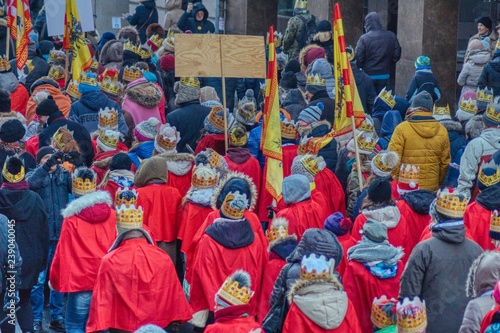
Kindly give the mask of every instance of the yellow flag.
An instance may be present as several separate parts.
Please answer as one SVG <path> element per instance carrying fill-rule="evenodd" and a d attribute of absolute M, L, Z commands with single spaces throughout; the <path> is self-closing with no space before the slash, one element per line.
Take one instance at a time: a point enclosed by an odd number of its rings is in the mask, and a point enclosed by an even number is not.
<path fill-rule="evenodd" d="M 9 0 L 7 11 L 8 11 L 7 18 L 7 25 L 11 30 L 11 35 L 14 40 L 16 40 L 16 64 L 18 69 L 22 69 L 26 64 L 28 57 L 28 45 L 30 40 L 29 35 L 32 29 L 29 4 L 28 0 Z"/>

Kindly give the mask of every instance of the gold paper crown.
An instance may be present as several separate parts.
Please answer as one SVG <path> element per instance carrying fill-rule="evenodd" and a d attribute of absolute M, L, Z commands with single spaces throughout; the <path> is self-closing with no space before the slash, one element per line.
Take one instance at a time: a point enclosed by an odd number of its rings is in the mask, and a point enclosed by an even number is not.
<path fill-rule="evenodd" d="M 153 44 L 157 49 L 161 47 L 163 40 L 158 34 L 155 34 L 150 37 L 149 42 Z"/>
<path fill-rule="evenodd" d="M 368 151 L 373 151 L 376 146 L 376 140 L 372 137 L 362 132 L 357 137 L 357 142 L 358 146 L 361 150 Z"/>
<path fill-rule="evenodd" d="M 280 48 L 282 46 L 283 34 L 280 32 L 275 31 L 274 34 L 274 42 L 275 48 Z"/>
<path fill-rule="evenodd" d="M 488 163 L 482 163 L 478 174 L 478 182 L 482 183 L 484 186 L 489 187 L 499 183 L 500 181 L 500 169 L 494 162 L 490 162 Z M 491 168 L 496 170 L 496 172 L 492 175 L 489 176 L 485 174 L 484 175 L 483 168 Z"/>
<path fill-rule="evenodd" d="M 417 333 L 424 332 L 427 326 L 427 319 L 425 301 L 420 301 L 419 297 L 415 297 L 411 303 L 408 298 L 404 299 L 403 303 L 399 302 L 397 306 L 397 325 L 399 333 Z"/>
<path fill-rule="evenodd" d="M 164 42 L 173 47 L 175 46 L 175 32 L 169 29 L 167 33 L 167 35 L 164 41 Z"/>
<path fill-rule="evenodd" d="M 318 160 L 317 156 L 306 153 L 300 160 L 304 167 L 308 172 L 314 176 L 318 174 L 321 170 L 318 164 Z"/>
<path fill-rule="evenodd" d="M 392 109 L 393 109 L 396 103 L 396 102 L 393 96 L 392 95 L 392 90 L 387 91 L 385 86 L 380 92 L 378 96 L 378 97 Z"/>
<path fill-rule="evenodd" d="M 221 164 L 222 156 L 215 151 L 211 151 L 210 156 L 208 159 L 209 161 L 209 163 L 212 168 L 216 168 L 217 167 Z"/>
<path fill-rule="evenodd" d="M 7 56 L 3 55 L 1 56 L 0 57 L 0 72 L 6 72 L 11 70 L 11 65 L 9 61 L 6 57 Z"/>
<path fill-rule="evenodd" d="M 169 124 L 165 124 L 160 127 L 160 129 L 156 138 L 156 140 L 160 146 L 166 150 L 172 150 L 176 148 L 179 138 L 179 134 L 175 127 L 171 127 Z M 167 136 L 163 135 L 164 129 L 168 127 L 172 129 L 174 132 L 175 139 L 171 139 Z"/>
<path fill-rule="evenodd" d="M 152 57 L 152 52 L 149 48 L 141 47 L 140 47 L 137 52 L 141 59 L 147 59 Z"/>
<path fill-rule="evenodd" d="M 204 188 L 212 188 L 216 186 L 219 178 L 219 174 L 211 167 L 200 164 L 200 165 L 194 167 L 192 173 L 192 183 L 194 187 L 199 189 Z"/>
<path fill-rule="evenodd" d="M 365 119 L 360 125 L 357 129 L 359 131 L 371 133 L 375 132 L 374 131 L 374 126 L 372 122 L 367 118 L 365 118 Z"/>
<path fill-rule="evenodd" d="M 48 62 L 49 64 L 53 64 L 64 65 L 65 61 L 65 58 L 64 51 L 60 51 L 55 49 L 52 49 L 49 53 Z"/>
<path fill-rule="evenodd" d="M 73 136 L 74 132 L 68 130 L 67 125 L 61 127 L 53 134 L 52 139 L 57 149 L 61 150 L 65 150 L 64 149 L 68 143 L 72 140 L 74 140 Z"/>
<path fill-rule="evenodd" d="M 246 145 L 248 141 L 248 138 L 246 134 L 246 130 L 243 126 L 239 125 L 236 125 L 230 130 L 229 141 L 232 145 L 238 147 L 242 147 Z M 235 133 L 239 131 L 243 131 L 243 135 L 238 138 Z"/>
<path fill-rule="evenodd" d="M 497 111 L 494 104 L 491 105 L 486 108 L 486 110 L 484 116 L 490 120 L 498 124 L 500 124 L 500 112 Z"/>
<path fill-rule="evenodd" d="M 471 99 L 465 100 L 462 97 L 460 100 L 460 104 L 459 108 L 464 111 L 472 114 L 476 114 L 477 110 L 477 107 L 475 101 Z"/>
<path fill-rule="evenodd" d="M 304 256 L 301 262 L 300 279 L 309 280 L 316 280 L 329 278 L 333 273 L 334 259 L 327 260 L 325 256 L 321 255 L 318 257 L 313 253 L 308 256 Z"/>
<path fill-rule="evenodd" d="M 31 71 L 36 67 L 33 64 L 32 59 L 28 59 L 30 60 L 27 60 L 26 65 L 28 72 L 28 74 L 32 72 Z"/>
<path fill-rule="evenodd" d="M 200 83 L 198 79 L 194 77 L 183 77 L 180 79 L 180 83 L 186 86 L 198 89 L 200 88 Z"/>
<path fill-rule="evenodd" d="M 270 243 L 278 239 L 278 238 L 282 238 L 288 236 L 288 222 L 289 221 L 284 218 L 274 218 L 272 221 L 271 226 L 269 230 L 267 230 L 266 235 L 268 242 L 269 243 Z"/>
<path fill-rule="evenodd" d="M 466 208 L 468 204 L 468 198 L 462 195 L 454 193 L 453 189 L 448 189 L 447 188 L 438 191 L 437 195 L 436 210 L 440 213 L 453 218 L 462 218 L 465 212 Z"/>
<path fill-rule="evenodd" d="M 476 97 L 477 101 L 486 102 L 488 103 L 493 101 L 493 95 L 490 90 L 486 89 L 488 88 L 483 89 L 479 89 L 479 87 L 476 92 Z"/>
<path fill-rule="evenodd" d="M 286 120 L 281 122 L 281 134 L 282 138 L 293 140 L 296 138 L 297 130 L 296 125 L 294 121 L 289 122 Z"/>
<path fill-rule="evenodd" d="M 107 107 L 104 109 L 100 109 L 98 113 L 98 128 L 101 130 L 109 129 L 116 130 L 118 127 L 118 113 L 115 109 Z"/>
<path fill-rule="evenodd" d="M 492 211 L 490 219 L 490 230 L 491 232 L 500 233 L 500 218 L 498 210 L 493 210 L 495 211 Z"/>
<path fill-rule="evenodd" d="M 95 192 L 96 188 L 96 178 L 95 176 L 93 180 L 80 178 L 76 176 L 75 177 L 75 173 L 72 178 L 72 189 L 73 193 L 81 196 L 82 195 L 86 195 L 84 194 Z"/>
<path fill-rule="evenodd" d="M 375 167 L 379 170 L 385 173 L 388 172 L 389 172 L 396 166 L 390 166 L 388 163 L 384 162 L 383 158 L 384 154 L 380 154 L 380 153 L 373 158 L 372 162 Z"/>
<path fill-rule="evenodd" d="M 375 298 L 372 305 L 371 318 L 373 325 L 380 329 L 390 326 L 395 325 L 397 316 L 396 314 L 397 300 L 393 298 L 389 299 L 384 295 L 380 298 Z"/>
<path fill-rule="evenodd" d="M 129 41 L 128 41 L 123 45 L 123 49 L 124 51 L 127 50 L 136 53 L 137 53 L 140 48 L 140 46 L 138 45 L 136 45 Z"/>
<path fill-rule="evenodd" d="M 99 63 L 98 61 L 94 59 L 93 61 L 92 59 L 92 62 L 90 66 L 90 69 L 96 71 L 99 69 Z"/>
<path fill-rule="evenodd" d="M 79 99 L 81 95 L 82 94 L 78 91 L 79 83 L 79 82 L 75 80 L 71 80 L 68 85 L 66 91 L 68 95 L 76 99 Z"/>
<path fill-rule="evenodd" d="M 145 71 L 134 65 L 132 66 L 126 66 L 124 69 L 122 79 L 123 77 L 123 81 L 127 82 L 131 82 L 142 77 L 143 77 Z"/>
<path fill-rule="evenodd" d="M 435 105 L 434 104 L 433 111 L 433 115 L 450 116 L 450 108 L 448 103 L 446 107 L 438 107 Z"/>
<path fill-rule="evenodd" d="M 308 4 L 307 0 L 296 0 L 294 9 L 307 9 L 307 4 Z"/>
<path fill-rule="evenodd" d="M 224 123 L 224 117 L 223 108 L 219 106 L 214 106 L 216 107 L 213 107 L 208 116 L 208 118 L 209 122 L 213 124 L 215 128 L 219 130 L 224 131 L 225 128 Z"/>
<path fill-rule="evenodd" d="M 349 62 L 352 62 L 354 60 L 355 56 L 355 49 L 351 46 L 350 45 L 346 47 L 346 51 L 348 58 Z"/>
<path fill-rule="evenodd" d="M 80 80 L 80 84 L 82 84 L 97 87 L 98 85 L 98 80 L 95 74 L 90 72 L 82 72 L 81 75 Z"/>
<path fill-rule="evenodd" d="M 116 135 L 109 135 L 107 134 L 108 130 L 101 130 L 99 134 L 98 139 L 101 143 L 108 147 L 115 149 L 118 146 L 119 138 L 116 137 Z M 114 131 L 110 131 L 114 134 L 116 132 Z"/>
<path fill-rule="evenodd" d="M 63 79 L 64 79 L 65 75 L 64 68 L 60 67 L 62 66 L 55 65 L 53 67 L 52 65 L 49 71 L 48 76 L 57 81 Z"/>
<path fill-rule="evenodd" d="M 3 177 L 10 183 L 17 183 L 23 180 L 25 176 L 25 169 L 21 162 L 21 167 L 19 172 L 18 174 L 14 174 L 10 173 L 7 169 L 7 163 L 10 158 L 10 157 L 6 159 L 6 160 L 3 167 L 2 172 Z"/>
<path fill-rule="evenodd" d="M 232 281 L 232 276 L 229 276 L 224 283 L 218 292 L 216 296 L 224 300 L 224 302 L 228 303 L 232 305 L 239 305 L 248 304 L 250 300 L 254 294 L 254 291 L 252 291 L 246 286 L 240 287 L 238 281 Z"/>
<path fill-rule="evenodd" d="M 140 206 L 136 208 L 135 204 L 132 204 L 128 207 L 124 204 L 116 209 L 116 223 L 117 227 L 123 229 L 128 230 L 142 228 L 144 215 L 143 210 Z"/>
<path fill-rule="evenodd" d="M 111 78 L 106 78 L 108 79 L 103 79 L 103 80 L 100 85 L 100 89 L 104 92 L 105 92 L 112 96 L 118 97 L 122 95 L 123 90 L 123 86 L 118 80 L 114 80 Z"/>
<path fill-rule="evenodd" d="M 243 218 L 246 206 L 248 207 L 248 200 L 246 194 L 240 194 L 238 190 L 237 192 L 231 192 L 227 194 L 220 208 L 221 212 L 225 216 L 231 219 L 238 220 Z M 247 201 L 245 206 L 241 205 L 239 201 Z"/>
<path fill-rule="evenodd" d="M 115 204 L 114 202 L 115 207 L 119 207 L 123 205 L 128 208 L 132 205 L 136 205 L 137 203 L 137 193 L 135 189 L 130 189 L 127 187 L 123 188 L 119 187 L 116 192 L 115 195 Z"/>
<path fill-rule="evenodd" d="M 326 80 L 317 74 L 313 75 L 309 74 L 308 76 L 307 74 L 306 85 L 313 85 L 326 86 Z"/>
<path fill-rule="evenodd" d="M 412 182 L 416 184 L 420 183 L 419 182 L 419 177 L 420 167 L 418 166 L 413 165 L 409 164 L 405 164 L 401 163 L 398 180 L 398 181 L 402 183 L 409 184 Z"/>

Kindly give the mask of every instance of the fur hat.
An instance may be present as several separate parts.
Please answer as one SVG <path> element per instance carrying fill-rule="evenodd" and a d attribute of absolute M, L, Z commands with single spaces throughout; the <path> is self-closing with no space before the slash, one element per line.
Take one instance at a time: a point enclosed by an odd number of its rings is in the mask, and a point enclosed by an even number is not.
<path fill-rule="evenodd" d="M 379 178 L 373 180 L 370 184 L 368 188 L 368 197 L 372 202 L 377 203 L 383 203 L 391 201 L 392 189 L 388 178 Z"/>
<path fill-rule="evenodd" d="M 10 183 L 17 183 L 25 179 L 25 168 L 23 163 L 21 159 L 16 155 L 7 157 L 4 163 L 2 171 L 3 181 Z"/>
<path fill-rule="evenodd" d="M 229 132 L 229 145 L 232 147 L 246 147 L 248 142 L 248 138 L 246 130 L 242 125 L 236 124 Z"/>
<path fill-rule="evenodd" d="M 109 169 L 110 171 L 117 170 L 131 170 L 132 162 L 130 158 L 127 153 L 121 152 L 119 153 L 118 153 L 113 156 L 109 165 Z"/>
<path fill-rule="evenodd" d="M 26 132 L 26 130 L 20 120 L 14 119 L 10 119 L 3 123 L 0 127 L 0 140 L 7 143 L 11 143 L 16 142 L 22 140 Z"/>
<path fill-rule="evenodd" d="M 150 119 L 140 122 L 134 129 L 134 133 L 137 139 L 141 142 L 150 141 L 154 140 L 157 135 L 158 131 L 158 126 L 160 125 L 160 121 L 157 118 L 153 117 L 148 118 Z"/>
<path fill-rule="evenodd" d="M 328 230 L 332 232 L 337 236 L 342 236 L 346 234 L 352 229 L 353 223 L 350 218 L 344 216 L 341 212 L 337 212 L 332 214 L 327 217 L 324 223 L 324 229 Z"/>
<path fill-rule="evenodd" d="M 133 26 L 130 25 L 122 27 L 118 32 L 117 37 L 118 40 L 127 40 L 132 42 L 133 43 L 137 43 L 139 40 L 138 32 L 137 31 Z"/>
<path fill-rule="evenodd" d="M 132 101 L 148 109 L 152 109 L 158 106 L 161 102 L 162 96 L 162 90 L 153 83 L 149 82 L 143 77 L 128 84 L 125 93 L 126 97 Z"/>
<path fill-rule="evenodd" d="M 293 174 L 283 179 L 282 188 L 283 201 L 287 205 L 301 202 L 307 200 L 311 197 L 311 191 L 309 181 L 307 177 L 303 175 L 299 174 Z"/>
<path fill-rule="evenodd" d="M 153 23 L 149 25 L 146 30 L 146 37 L 149 39 L 151 36 L 156 35 L 163 39 L 165 36 L 165 30 L 160 24 L 156 23 Z"/>
<path fill-rule="evenodd" d="M 163 154 L 173 154 L 177 153 L 176 147 L 181 138 L 179 133 L 175 127 L 171 127 L 168 123 L 161 126 L 155 138 L 154 146 L 156 151 Z"/>
<path fill-rule="evenodd" d="M 239 101 L 238 105 L 238 109 L 236 113 L 236 119 L 240 124 L 251 126 L 255 124 L 255 117 L 256 101 L 254 97 L 254 91 L 248 88 L 244 97 Z"/>
<path fill-rule="evenodd" d="M 175 105 L 179 105 L 183 103 L 190 102 L 195 100 L 199 100 L 200 96 L 200 94 L 199 81 L 196 79 L 194 80 L 198 81 L 198 85 L 196 86 L 189 86 L 180 81 L 175 82 L 174 87 L 174 92 L 177 94 L 175 100 Z"/>
<path fill-rule="evenodd" d="M 0 113 L 9 113 L 11 110 L 11 103 L 10 94 L 7 90 L 1 89 L 0 90 Z"/>
<path fill-rule="evenodd" d="M 40 102 L 41 103 L 36 106 L 36 114 L 39 116 L 50 116 L 54 113 L 60 110 L 59 109 L 59 108 L 54 100 L 52 96 L 49 95 L 47 98 Z"/>

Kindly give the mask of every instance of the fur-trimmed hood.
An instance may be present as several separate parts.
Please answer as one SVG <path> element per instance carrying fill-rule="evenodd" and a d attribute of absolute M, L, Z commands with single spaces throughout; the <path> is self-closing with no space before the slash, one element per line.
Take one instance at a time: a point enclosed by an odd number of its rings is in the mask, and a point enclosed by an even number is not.
<path fill-rule="evenodd" d="M 317 325 L 327 330 L 331 330 L 339 327 L 342 323 L 347 313 L 348 305 L 348 298 L 338 278 L 335 276 L 328 279 L 323 279 L 314 281 L 300 279 L 295 282 L 292 287 L 289 296 L 289 303 L 294 302 L 301 312 Z"/>
<path fill-rule="evenodd" d="M 486 251 L 481 254 L 472 264 L 469 271 L 467 280 L 466 291 L 467 297 L 476 298 L 488 291 L 493 290 L 496 282 L 500 279 L 500 252 L 492 251 Z"/>
<path fill-rule="evenodd" d="M 193 155 L 188 153 L 183 153 L 167 154 L 164 153 L 157 155 L 163 158 L 167 161 L 167 170 L 177 176 L 183 176 L 190 172 L 191 172 L 195 159 Z"/>
<path fill-rule="evenodd" d="M 468 139 L 473 139 L 479 137 L 484 127 L 484 124 L 482 119 L 482 115 L 477 115 L 473 117 L 468 121 L 467 122 L 465 126 L 465 132 L 467 136 Z"/>
<path fill-rule="evenodd" d="M 449 131 L 447 132 L 454 131 L 461 133 L 459 134 L 464 134 L 464 131 L 460 122 L 453 120 L 449 119 L 439 121 L 440 125 L 441 124 Z"/>
<path fill-rule="evenodd" d="M 396 228 L 401 218 L 401 215 L 398 207 L 392 204 L 377 208 L 369 206 L 364 206 L 362 212 L 362 213 L 368 220 L 372 220 L 377 221 L 385 225 L 387 229 L 391 229 Z"/>
<path fill-rule="evenodd" d="M 158 106 L 160 104 L 162 97 L 162 93 L 159 87 L 154 84 L 150 82 L 143 82 L 129 87 L 125 91 L 126 97 L 132 101 L 146 108 L 151 109 Z"/>
<path fill-rule="evenodd" d="M 99 204 L 106 204 L 109 208 L 112 204 L 112 200 L 110 194 L 106 191 L 97 191 L 92 193 L 86 194 L 74 200 L 68 204 L 66 208 L 61 211 L 63 218 L 68 218 L 82 213 L 85 209 L 93 207 Z"/>
<path fill-rule="evenodd" d="M 321 120 L 310 125 L 302 128 L 299 128 L 298 132 L 300 137 L 319 137 L 324 135 L 328 133 L 332 127 L 332 125 L 329 121 L 325 120 Z"/>
<path fill-rule="evenodd" d="M 257 200 L 257 189 L 255 184 L 250 177 L 242 173 L 236 172 L 229 172 L 225 177 L 214 190 L 214 194 L 211 201 L 212 208 L 215 210 L 219 209 L 229 189 L 225 187 L 230 181 L 238 178 L 243 180 L 247 183 L 248 187 L 248 193 L 246 193 L 250 200 L 248 209 L 252 211 L 255 207 Z"/>

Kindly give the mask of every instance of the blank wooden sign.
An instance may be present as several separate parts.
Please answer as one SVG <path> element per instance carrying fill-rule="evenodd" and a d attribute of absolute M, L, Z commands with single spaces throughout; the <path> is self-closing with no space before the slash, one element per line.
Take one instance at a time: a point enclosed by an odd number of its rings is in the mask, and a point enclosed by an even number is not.
<path fill-rule="evenodd" d="M 264 38 L 256 36 L 222 35 L 207 34 L 175 34 L 175 76 L 180 77 L 216 77 L 255 78 L 266 78 L 266 64 Z M 223 63 L 223 69 L 224 73 L 222 73 L 221 60 Z"/>

